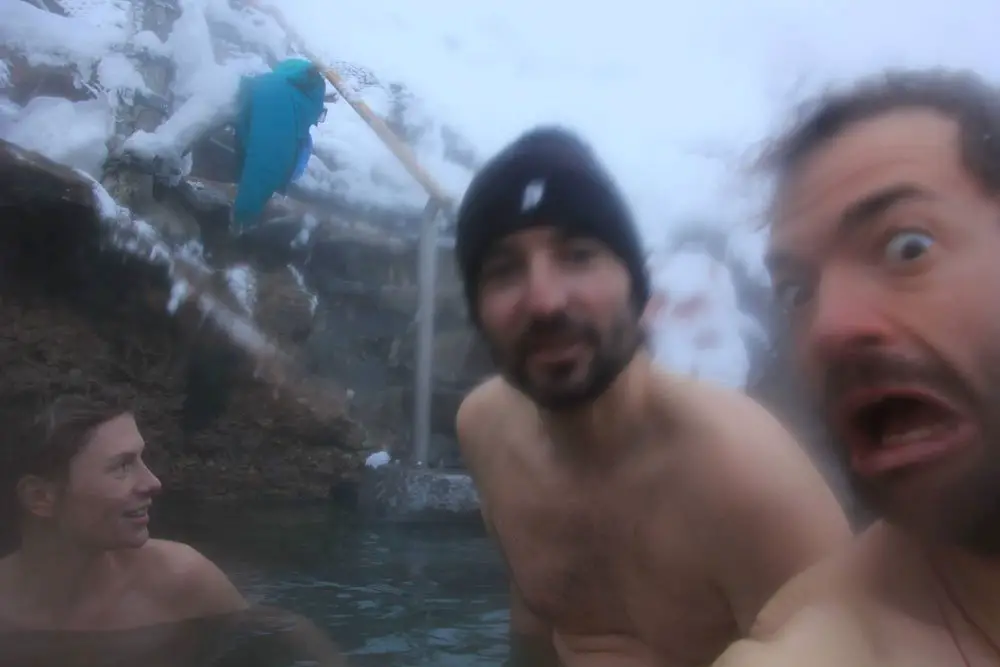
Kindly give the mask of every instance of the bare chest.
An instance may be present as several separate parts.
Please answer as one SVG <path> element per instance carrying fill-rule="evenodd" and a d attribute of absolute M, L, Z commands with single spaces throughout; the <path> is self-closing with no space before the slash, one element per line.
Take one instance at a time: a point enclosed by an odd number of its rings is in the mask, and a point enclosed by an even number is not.
<path fill-rule="evenodd" d="M 735 628 L 727 604 L 711 583 L 698 547 L 687 533 L 681 510 L 668 504 L 661 493 L 615 493 L 602 491 L 589 494 L 549 493 L 513 495 L 494 506 L 494 523 L 511 576 L 532 612 L 551 623 L 563 635 L 621 635 L 636 638 L 648 645 L 663 644 L 666 649 L 681 643 L 708 646 L 708 655 L 731 638 Z"/>

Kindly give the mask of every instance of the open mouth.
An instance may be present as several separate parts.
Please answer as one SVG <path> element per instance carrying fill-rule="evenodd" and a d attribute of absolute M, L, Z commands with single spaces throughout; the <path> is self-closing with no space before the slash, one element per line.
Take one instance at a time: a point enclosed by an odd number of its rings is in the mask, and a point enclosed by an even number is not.
<path fill-rule="evenodd" d="M 580 348 L 581 344 L 577 342 L 575 343 L 556 344 L 540 346 L 533 349 L 530 356 L 535 360 L 544 363 L 549 363 L 563 361 L 575 354 Z"/>
<path fill-rule="evenodd" d="M 149 506 L 147 506 L 124 512 L 123 516 L 128 519 L 139 520 L 148 518 L 148 514 Z"/>
<path fill-rule="evenodd" d="M 973 424 L 945 400 L 929 392 L 899 389 L 861 392 L 845 403 L 841 423 L 845 425 L 850 447 L 852 469 L 859 474 L 869 476 L 912 465 L 926 463 L 952 452 L 969 441 Z"/>
<path fill-rule="evenodd" d="M 530 347 L 526 356 L 530 361 L 546 365 L 563 363 L 574 360 L 577 354 L 583 349 L 585 342 L 578 338 L 553 338 L 538 340 Z"/>

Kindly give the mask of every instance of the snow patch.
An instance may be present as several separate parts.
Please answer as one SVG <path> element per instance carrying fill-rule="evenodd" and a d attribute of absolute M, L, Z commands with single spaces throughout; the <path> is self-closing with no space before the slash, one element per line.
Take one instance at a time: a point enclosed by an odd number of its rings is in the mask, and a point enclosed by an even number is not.
<path fill-rule="evenodd" d="M 31 100 L 11 119 L 0 126 L 0 138 L 41 154 L 54 161 L 82 171 L 93 177 L 99 177 L 108 156 L 107 144 L 114 132 L 114 122 L 112 110 L 106 100 L 100 99 L 72 102 L 63 98 L 49 97 L 36 97 Z"/>
<path fill-rule="evenodd" d="M 98 81 L 102 89 L 107 93 L 112 104 L 116 103 L 119 98 L 130 104 L 135 92 L 151 93 L 142 76 L 130 60 L 124 55 L 120 53 L 111 53 L 101 59 L 96 70 Z"/>
<path fill-rule="evenodd" d="M 654 307 L 649 324 L 653 352 L 656 360 L 675 372 L 705 379 L 736 388 L 744 388 L 750 371 L 750 353 L 744 337 L 763 335 L 763 330 L 755 320 L 740 311 L 732 276 L 728 268 L 705 253 L 685 251 L 654 259 L 651 269 L 655 299 L 660 301 L 658 309 Z"/>
<path fill-rule="evenodd" d="M 303 293 L 307 295 L 310 305 L 310 315 L 315 314 L 319 302 L 318 295 L 307 288 L 303 274 L 293 265 L 289 263 L 288 268 L 293 277 Z"/>
<path fill-rule="evenodd" d="M 186 281 L 178 280 L 172 286 L 169 299 L 167 305 L 167 312 L 174 315 L 179 308 L 187 299 L 190 294 L 190 287 Z"/>
<path fill-rule="evenodd" d="M 124 151 L 147 162 L 159 157 L 166 172 L 181 175 L 190 171 L 184 167 L 184 158 L 195 141 L 208 132 L 224 125 L 235 117 L 237 96 L 242 76 L 268 71 L 266 63 L 257 55 L 247 54 L 232 58 L 221 64 L 217 61 L 206 14 L 207 0 L 181 0 L 182 14 L 176 21 L 166 43 L 153 44 L 154 35 L 142 41 L 160 52 L 168 54 L 175 66 L 175 75 L 172 91 L 180 103 L 169 118 L 153 132 L 137 131 L 124 143 Z"/>
<path fill-rule="evenodd" d="M 391 460 L 391 455 L 385 451 L 371 453 L 365 460 L 365 466 L 368 468 L 378 468 L 388 464 Z"/>
<path fill-rule="evenodd" d="M 147 54 L 151 56 L 167 58 L 170 57 L 171 52 L 160 38 L 153 31 L 145 30 L 137 33 L 132 39 L 132 45 L 138 52 Z"/>
<path fill-rule="evenodd" d="M 224 124 L 235 115 L 235 103 L 238 80 L 234 81 L 222 81 L 216 93 L 191 97 L 185 102 L 164 122 L 153 132 L 137 131 L 126 140 L 123 149 L 135 157 L 148 161 L 158 158 L 164 162 L 166 168 L 178 175 L 186 174 L 185 155 L 193 143 L 207 131 Z"/>
<path fill-rule="evenodd" d="M 119 222 L 127 212 L 121 207 L 98 181 L 84 171 L 80 170 L 78 172 L 92 182 L 94 199 L 98 215 L 102 221 L 111 222 Z"/>
<path fill-rule="evenodd" d="M 113 7 L 113 3 L 103 2 L 92 3 L 94 12 L 81 11 L 80 15 L 65 17 L 45 11 L 21 0 L 0 0 L 0 43 L 20 53 L 31 65 L 75 66 L 82 73 L 89 73 L 94 64 L 115 46 L 124 43 L 126 35 L 125 22 L 116 18 L 113 22 L 104 22 L 112 12 L 103 12 Z"/>
<path fill-rule="evenodd" d="M 204 251 L 204 247 L 199 240 L 191 239 L 182 244 L 177 250 L 177 255 L 193 262 L 205 264 Z"/>
<path fill-rule="evenodd" d="M 225 279 L 230 291 L 236 298 L 240 305 L 248 315 L 253 315 L 256 301 L 256 294 L 257 288 L 255 275 L 249 265 L 241 265 L 231 267 L 225 271 Z"/>
<path fill-rule="evenodd" d="M 250 8 L 243 7 L 238 9 L 231 6 L 228 0 L 208 0 L 204 10 L 207 18 L 214 23 L 229 26 L 238 32 L 246 43 L 258 45 L 264 48 L 272 59 L 281 60 L 291 55 L 287 38 L 284 32 L 270 16 Z"/>
<path fill-rule="evenodd" d="M 92 25 L 118 30 L 126 30 L 129 24 L 131 4 L 130 0 L 58 0 L 61 7 L 72 17 L 86 21 Z"/>
<path fill-rule="evenodd" d="M 291 243 L 292 248 L 298 248 L 307 245 L 315 228 L 318 226 L 318 220 L 312 213 L 308 213 L 303 216 L 303 224 L 301 229 Z"/>

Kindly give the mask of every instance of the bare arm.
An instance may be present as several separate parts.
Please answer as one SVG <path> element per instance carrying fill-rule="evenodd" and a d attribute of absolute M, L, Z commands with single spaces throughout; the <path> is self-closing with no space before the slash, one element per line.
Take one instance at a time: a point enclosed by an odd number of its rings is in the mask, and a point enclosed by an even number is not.
<path fill-rule="evenodd" d="M 851 534 L 844 514 L 834 495 L 808 457 L 787 430 L 757 404 L 744 397 L 734 397 L 726 409 L 726 429 L 719 437 L 723 439 L 712 462 L 716 467 L 715 485 L 705 489 L 704 504 L 712 509 L 705 527 L 709 558 L 744 636 L 749 633 L 760 610 L 776 591 L 793 577 L 849 541 Z"/>
<path fill-rule="evenodd" d="M 456 420 L 456 429 L 463 459 L 476 485 L 479 496 L 481 512 L 486 530 L 502 549 L 491 519 L 489 510 L 490 486 L 486 478 L 489 472 L 497 467 L 489 460 L 494 449 L 483 435 L 493 432 L 495 419 L 490 415 L 497 414 L 497 382 L 493 380 L 479 386 L 469 394 L 460 406 Z M 552 628 L 531 612 L 515 582 L 511 579 L 510 590 L 510 653 L 506 666 L 511 667 L 557 667 L 558 661 L 552 640 Z"/>

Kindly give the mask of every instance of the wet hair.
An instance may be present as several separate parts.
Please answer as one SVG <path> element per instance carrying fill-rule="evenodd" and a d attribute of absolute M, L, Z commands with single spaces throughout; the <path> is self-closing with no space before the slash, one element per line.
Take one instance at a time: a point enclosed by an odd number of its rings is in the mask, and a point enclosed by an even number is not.
<path fill-rule="evenodd" d="M 94 431 L 103 424 L 117 417 L 131 413 L 131 406 L 117 396 L 100 392 L 86 395 L 65 395 L 37 410 L 25 409 L 25 406 L 11 405 L 4 422 L 4 436 L 2 440 L 2 468 L 0 472 L 0 549 L 16 545 L 16 535 L 21 513 L 20 502 L 17 496 L 17 485 L 25 477 L 31 475 L 55 481 L 65 481 L 68 475 L 70 463 L 89 441 Z"/>
<path fill-rule="evenodd" d="M 856 123 L 871 119 L 885 113 L 909 108 L 936 111 L 956 121 L 960 130 L 961 157 L 965 167 L 988 194 L 1000 193 L 1000 89 L 972 72 L 941 69 L 922 70 L 894 70 L 863 80 L 846 89 L 830 91 L 803 104 L 794 115 L 792 126 L 766 147 L 757 166 L 775 178 L 778 194 L 788 180 L 809 156 Z"/>

